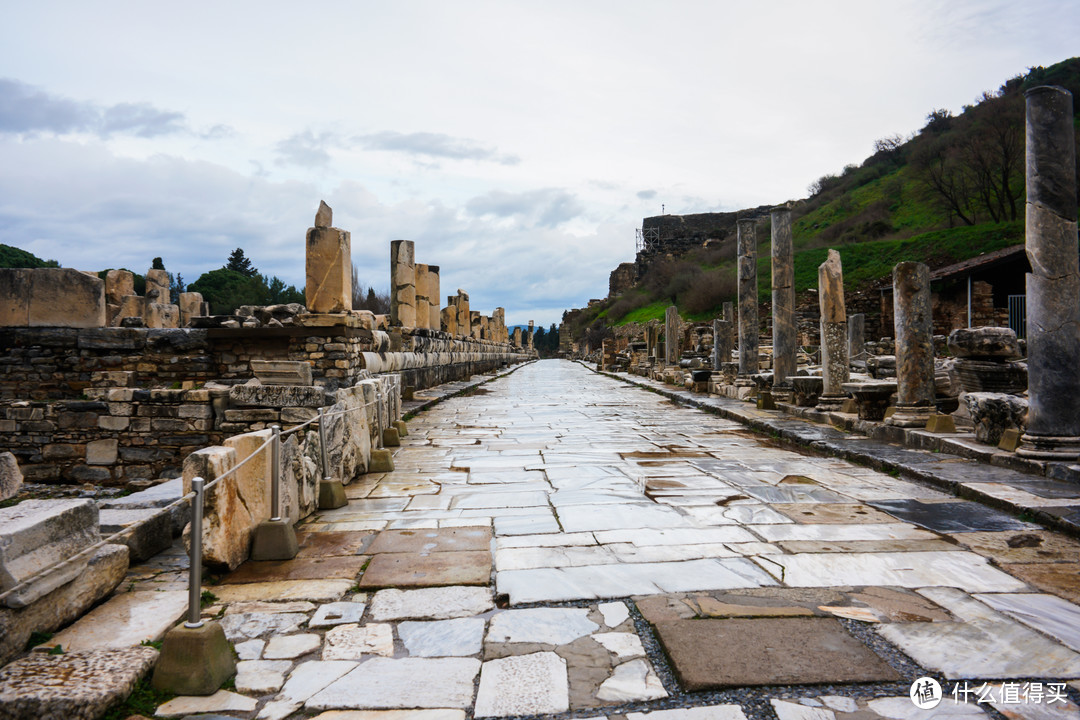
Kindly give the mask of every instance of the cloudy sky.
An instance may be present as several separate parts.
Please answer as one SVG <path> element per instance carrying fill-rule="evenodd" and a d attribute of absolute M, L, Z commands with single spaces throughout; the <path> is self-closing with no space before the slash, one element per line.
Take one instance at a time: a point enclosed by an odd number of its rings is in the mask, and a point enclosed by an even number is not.
<path fill-rule="evenodd" d="M 322 198 L 333 207 L 336 226 L 352 231 L 352 255 L 364 283 L 387 289 L 390 240 L 414 239 L 417 261 L 442 266 L 442 295 L 462 287 L 482 313 L 504 305 L 509 324 L 558 322 L 563 310 L 606 295 L 609 270 L 634 256 L 634 229 L 650 214 L 725 211 L 803 197 L 812 180 L 870 155 L 875 138 L 918 130 L 931 108 L 959 109 L 1028 67 L 1055 63 L 1079 52 L 1080 11 L 1075 2 L 923 0 L 639 2 L 635 0 L 258 2 L 35 2 L 0 6 L 0 241 L 80 269 L 148 268 L 154 255 L 190 283 L 241 246 L 261 271 L 303 287 L 304 235 Z"/>

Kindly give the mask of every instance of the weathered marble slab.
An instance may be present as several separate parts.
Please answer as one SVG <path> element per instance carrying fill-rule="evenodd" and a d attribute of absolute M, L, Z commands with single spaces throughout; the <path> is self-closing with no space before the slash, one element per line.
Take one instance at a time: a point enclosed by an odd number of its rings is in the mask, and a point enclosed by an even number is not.
<path fill-rule="evenodd" d="M 540 652 L 488 661 L 483 664 L 474 713 L 475 717 L 495 717 L 519 715 L 531 715 L 566 712 L 569 708 L 569 688 L 566 660 L 552 652 Z"/>

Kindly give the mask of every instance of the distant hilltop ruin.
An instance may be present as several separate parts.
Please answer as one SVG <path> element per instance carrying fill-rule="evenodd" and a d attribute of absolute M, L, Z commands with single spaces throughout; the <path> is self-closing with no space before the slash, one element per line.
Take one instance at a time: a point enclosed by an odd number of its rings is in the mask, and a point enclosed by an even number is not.
<path fill-rule="evenodd" d="M 637 232 L 637 251 L 635 261 L 620 264 L 609 276 L 609 297 L 617 295 L 634 286 L 650 264 L 660 257 L 678 257 L 691 250 L 715 243 L 734 242 L 737 218 L 751 218 L 768 215 L 769 205 L 723 213 L 702 213 L 683 215 L 668 214 L 643 218 L 641 229 Z"/>

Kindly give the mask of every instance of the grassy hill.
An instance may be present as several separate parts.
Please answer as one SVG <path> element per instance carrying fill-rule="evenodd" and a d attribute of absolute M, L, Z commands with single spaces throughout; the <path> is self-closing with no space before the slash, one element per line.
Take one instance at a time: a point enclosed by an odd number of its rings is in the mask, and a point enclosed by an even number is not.
<path fill-rule="evenodd" d="M 4 244 L 0 244 L 0 268 L 32 268 L 55 267 L 59 266 L 58 262 L 54 260 L 43 260 L 29 252 L 21 249 Z"/>
<path fill-rule="evenodd" d="M 957 114 L 931 108 L 925 127 L 908 137 L 886 137 L 874 144 L 876 152 L 861 164 L 846 166 L 840 173 L 824 175 L 809 188 L 810 196 L 792 204 L 796 294 L 805 303 L 814 297 L 805 292 L 817 286 L 817 268 L 831 247 L 841 251 L 846 289 L 857 294 L 889 281 L 894 264 L 904 260 L 921 261 L 933 269 L 1024 241 L 1024 91 L 1037 85 L 1058 84 L 1080 97 L 1080 58 L 1073 58 L 1047 68 L 1036 68 L 1009 80 Z M 684 319 L 707 320 L 719 315 L 723 302 L 736 300 L 735 238 L 733 233 L 714 244 L 651 263 L 634 289 L 567 316 L 577 338 L 588 328 L 660 319 L 673 300 Z M 759 301 L 770 302 L 770 220 L 764 214 L 757 224 Z M 1075 117 L 1080 136 L 1080 116 Z"/>

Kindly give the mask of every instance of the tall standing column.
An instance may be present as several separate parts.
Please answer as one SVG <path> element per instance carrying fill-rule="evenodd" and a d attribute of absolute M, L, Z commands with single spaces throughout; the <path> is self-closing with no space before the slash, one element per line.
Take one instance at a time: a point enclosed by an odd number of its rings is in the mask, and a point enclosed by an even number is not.
<path fill-rule="evenodd" d="M 795 300 L 791 213 L 787 207 L 776 207 L 771 210 L 771 258 L 773 331 L 773 394 L 775 399 L 789 400 L 792 387 L 791 378 L 797 372 L 797 337 L 794 314 Z"/>
<path fill-rule="evenodd" d="M 429 274 L 428 265 L 419 263 L 415 263 L 414 267 L 415 273 L 415 327 L 420 328 L 427 328 L 430 318 L 429 285 Z"/>
<path fill-rule="evenodd" d="M 1072 95 L 1061 87 L 1036 87 L 1026 92 L 1026 251 L 1033 271 L 1026 276 L 1026 320 L 1028 363 L 1028 410 L 1026 430 L 1016 454 L 1037 459 L 1075 461 L 1080 453 L 1080 333 L 1080 261 L 1078 257 L 1077 197 L 1073 108 Z"/>
<path fill-rule="evenodd" d="M 513 339 L 513 345 L 516 350 L 522 350 L 522 330 L 520 326 L 515 326 L 512 337 Z"/>
<path fill-rule="evenodd" d="M 428 279 L 429 327 L 434 330 L 439 330 L 441 326 L 440 291 L 440 267 L 435 265 L 428 265 Z"/>
<path fill-rule="evenodd" d="M 529 319 L 528 324 L 528 349 L 531 353 L 534 349 L 533 340 L 534 342 L 534 321 Z"/>
<path fill-rule="evenodd" d="M 929 269 L 925 264 L 914 262 L 901 262 L 895 266 L 893 275 L 894 323 L 896 352 L 897 402 L 895 413 L 885 420 L 886 424 L 904 427 L 924 427 L 934 411 L 935 385 L 933 334 Z"/>
<path fill-rule="evenodd" d="M 678 365 L 680 344 L 679 339 L 679 317 L 677 307 L 673 305 L 668 307 L 665 314 L 665 365 Z"/>
<path fill-rule="evenodd" d="M 826 261 L 819 266 L 818 283 L 820 318 L 820 342 L 822 361 L 823 389 L 816 406 L 820 411 L 839 411 L 847 397 L 841 386 L 850 377 L 848 356 L 846 314 L 841 258 L 838 251 L 830 249 Z"/>
<path fill-rule="evenodd" d="M 414 242 L 405 240 L 396 240 L 391 242 L 391 301 L 390 326 L 416 327 L 416 301 L 414 255 Z"/>
<path fill-rule="evenodd" d="M 755 374 L 759 371 L 758 352 L 759 334 L 757 287 L 757 270 L 756 223 L 755 219 L 741 219 L 737 221 L 738 283 L 739 364 L 739 375 L 744 376 Z"/>

